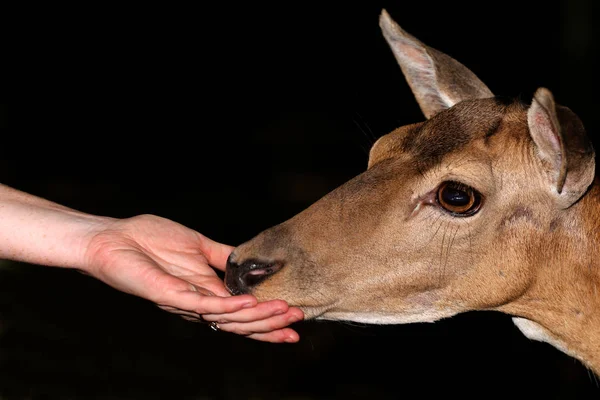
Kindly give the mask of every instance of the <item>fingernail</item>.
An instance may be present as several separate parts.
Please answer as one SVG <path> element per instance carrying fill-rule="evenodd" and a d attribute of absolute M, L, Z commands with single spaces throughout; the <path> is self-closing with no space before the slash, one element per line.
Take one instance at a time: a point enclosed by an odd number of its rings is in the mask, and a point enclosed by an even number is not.
<path fill-rule="evenodd" d="M 284 342 L 289 343 L 294 343 L 296 342 L 296 338 L 295 338 L 291 336 L 287 337 L 284 341 Z"/>
<path fill-rule="evenodd" d="M 275 310 L 274 315 L 280 315 L 285 313 L 287 311 L 283 310 L 280 310 L 282 309 L 276 311 Z"/>
<path fill-rule="evenodd" d="M 255 305 L 251 302 L 247 302 L 243 304 L 242 308 L 250 308 L 254 306 Z"/>

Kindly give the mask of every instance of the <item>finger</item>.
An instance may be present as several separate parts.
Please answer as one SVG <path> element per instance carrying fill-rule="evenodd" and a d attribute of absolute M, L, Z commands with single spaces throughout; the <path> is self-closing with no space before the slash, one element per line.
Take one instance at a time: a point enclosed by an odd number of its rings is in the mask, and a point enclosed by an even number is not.
<path fill-rule="evenodd" d="M 185 321 L 186 320 L 190 322 L 201 323 L 205 322 L 200 318 L 196 317 L 192 317 L 184 315 L 182 315 L 182 317 Z"/>
<path fill-rule="evenodd" d="M 212 291 L 208 289 L 201 286 L 197 286 L 191 283 L 190 288 L 192 291 L 196 291 L 201 294 L 207 296 L 214 296 L 217 294 Z"/>
<path fill-rule="evenodd" d="M 231 293 L 226 289 L 221 279 L 215 276 L 216 277 L 204 277 L 200 280 L 201 279 L 190 278 L 186 277 L 190 283 L 190 289 L 206 295 L 213 295 L 224 297 L 230 297 Z"/>
<path fill-rule="evenodd" d="M 289 308 L 288 304 L 284 301 L 280 300 L 274 300 L 270 301 L 258 303 L 255 307 L 240 310 L 233 313 L 223 314 L 204 314 L 203 318 L 208 321 L 214 321 L 219 323 L 242 322 L 249 322 L 261 320 L 274 316 L 283 314 L 287 312 Z"/>
<path fill-rule="evenodd" d="M 155 303 L 178 307 L 175 303 L 181 298 L 181 293 L 198 292 L 199 295 L 212 296 L 230 297 L 231 295 L 224 286 L 223 281 L 216 276 L 185 276 L 177 277 L 161 271 L 155 271 L 154 275 L 149 275 L 145 282 L 139 282 L 135 283 L 137 287 L 133 288 L 133 294 L 146 298 L 155 302 Z"/>
<path fill-rule="evenodd" d="M 197 292 L 186 291 L 174 292 L 167 297 L 163 297 L 162 301 L 156 302 L 161 306 L 168 306 L 200 314 L 221 314 L 232 313 L 240 310 L 246 308 L 254 307 L 257 303 L 257 299 L 250 295 L 243 295 L 226 297 L 212 296 L 205 296 Z"/>
<path fill-rule="evenodd" d="M 298 342 L 300 338 L 297 332 L 290 328 L 285 328 L 267 333 L 258 333 L 252 334 L 247 336 L 248 338 L 260 341 L 274 343 L 294 343 Z"/>
<path fill-rule="evenodd" d="M 223 244 L 212 240 L 212 239 L 202 236 L 201 250 L 206 257 L 209 264 L 214 267 L 221 270 L 225 270 L 226 266 L 227 259 L 234 248 L 233 246 Z"/>
<path fill-rule="evenodd" d="M 179 309 L 174 307 L 161 305 L 158 305 L 159 308 L 165 311 L 182 316 L 185 316 L 191 318 L 198 319 L 202 319 L 201 315 L 200 315 L 196 313 L 184 310 Z"/>
<path fill-rule="evenodd" d="M 266 333 L 282 329 L 293 323 L 294 323 L 303 319 L 303 312 L 297 308 L 292 307 L 285 313 L 280 315 L 276 315 L 262 320 L 249 322 L 239 322 L 219 323 L 220 329 L 225 331 L 243 335 L 251 335 L 257 333 Z"/>

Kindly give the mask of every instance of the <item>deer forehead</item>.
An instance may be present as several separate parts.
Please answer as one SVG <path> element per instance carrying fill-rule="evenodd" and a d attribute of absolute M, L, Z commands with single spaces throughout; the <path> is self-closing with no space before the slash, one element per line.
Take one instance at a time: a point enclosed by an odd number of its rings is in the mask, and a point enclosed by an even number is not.
<path fill-rule="evenodd" d="M 369 158 L 369 168 L 385 160 L 396 158 L 409 158 L 421 175 L 425 175 L 432 170 L 437 173 L 447 173 L 450 167 L 454 170 L 461 169 L 466 172 L 477 163 L 491 164 L 497 158 L 520 152 L 515 148 L 507 154 L 507 146 L 520 146 L 523 150 L 531 145 L 527 124 L 526 108 L 519 102 L 507 103 L 497 98 L 464 101 L 438 114 L 424 122 L 401 127 L 382 137 L 373 145 Z M 461 154 L 468 151 L 469 157 L 464 159 Z M 500 136 L 503 140 L 494 140 Z"/>

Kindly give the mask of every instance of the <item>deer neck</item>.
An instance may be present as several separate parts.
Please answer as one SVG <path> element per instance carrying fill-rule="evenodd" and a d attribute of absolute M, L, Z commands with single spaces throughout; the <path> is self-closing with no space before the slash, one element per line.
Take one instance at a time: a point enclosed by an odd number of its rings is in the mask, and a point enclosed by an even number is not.
<path fill-rule="evenodd" d="M 530 288 L 518 299 L 502 307 L 501 311 L 517 316 L 514 321 L 518 328 L 529 338 L 547 342 L 565 353 L 577 358 L 600 376 L 600 184 L 600 180 L 596 179 L 586 196 L 567 211 L 567 215 L 559 221 L 553 221 L 550 227 L 551 232 L 547 234 L 550 240 L 544 243 L 541 253 L 545 255 L 544 261 L 538 261 L 536 267 L 536 276 Z"/>

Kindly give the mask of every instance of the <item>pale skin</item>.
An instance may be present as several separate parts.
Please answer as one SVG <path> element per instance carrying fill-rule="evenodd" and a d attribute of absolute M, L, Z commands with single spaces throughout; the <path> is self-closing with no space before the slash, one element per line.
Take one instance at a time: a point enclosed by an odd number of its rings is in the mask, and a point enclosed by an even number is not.
<path fill-rule="evenodd" d="M 252 295 L 231 296 L 214 269 L 225 270 L 227 258 L 234 247 L 216 242 L 191 229 L 171 220 L 152 215 L 143 215 L 122 219 L 92 215 L 71 209 L 39 197 L 0 184 L 0 258 L 41 265 L 77 269 L 102 281 L 116 289 L 149 300 L 165 310 L 178 314 L 189 320 L 201 320 L 218 323 L 220 330 L 246 336 L 252 339 L 277 343 L 299 341 L 299 335 L 287 325 L 303 319 L 303 312 L 281 300 L 259 301 Z"/>

